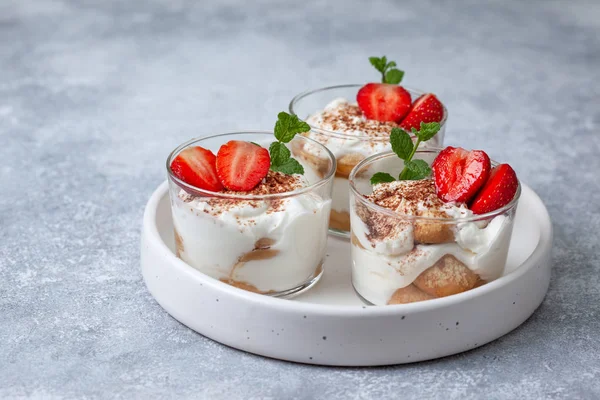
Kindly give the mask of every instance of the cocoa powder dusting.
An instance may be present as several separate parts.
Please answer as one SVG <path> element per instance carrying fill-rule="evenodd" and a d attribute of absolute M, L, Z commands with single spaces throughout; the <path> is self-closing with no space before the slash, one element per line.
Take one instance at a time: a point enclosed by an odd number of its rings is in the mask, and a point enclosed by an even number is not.
<path fill-rule="evenodd" d="M 242 205 L 247 205 L 254 208 L 264 207 L 265 201 L 268 206 L 267 213 L 271 213 L 283 211 L 286 199 L 252 200 L 228 199 L 215 197 L 213 198 L 205 198 L 187 193 L 182 190 L 179 195 L 180 199 L 186 202 L 190 202 L 195 199 L 200 199 L 209 205 L 211 209 L 205 209 L 204 212 L 214 216 L 217 216 L 233 208 Z M 224 190 L 220 192 L 224 194 L 239 195 L 252 195 L 259 196 L 273 194 L 280 194 L 290 192 L 296 190 L 305 186 L 304 179 L 301 175 L 289 175 L 273 171 L 269 171 L 266 177 L 252 190 L 248 192 Z M 254 224 L 255 220 L 249 220 L 247 224 Z"/>
<path fill-rule="evenodd" d="M 374 187 L 373 193 L 365 198 L 378 205 L 403 215 L 428 217 L 433 218 L 444 218 L 448 216 L 444 210 L 446 204 L 436 195 L 435 182 L 431 179 L 411 181 L 398 181 L 380 184 Z M 356 213 L 369 228 L 368 238 L 371 242 L 384 240 L 396 237 L 413 222 L 409 219 L 403 220 L 399 217 L 393 217 L 370 211 L 367 207 L 357 203 Z"/>
<path fill-rule="evenodd" d="M 371 195 L 366 196 L 369 200 L 382 207 L 384 207 L 404 215 L 424 216 L 425 212 L 428 217 L 446 217 L 447 215 L 443 210 L 446 204 L 437 196 L 435 185 L 433 179 L 422 179 L 424 180 L 406 181 L 397 181 L 377 185 Z"/>
<path fill-rule="evenodd" d="M 388 136 L 392 128 L 400 126 L 394 122 L 383 122 L 366 118 L 363 113 L 357 105 L 346 103 L 342 103 L 334 108 L 324 110 L 322 114 L 323 129 L 329 129 L 343 133 L 346 131 L 360 131 L 363 135 L 374 136 Z"/>
<path fill-rule="evenodd" d="M 278 194 L 292 191 L 302 187 L 303 185 L 302 177 L 298 175 L 289 175 L 273 171 L 270 170 L 265 178 L 253 190 L 246 192 L 233 191 L 225 190 L 221 192 L 226 194 L 249 195 L 257 195 Z"/>

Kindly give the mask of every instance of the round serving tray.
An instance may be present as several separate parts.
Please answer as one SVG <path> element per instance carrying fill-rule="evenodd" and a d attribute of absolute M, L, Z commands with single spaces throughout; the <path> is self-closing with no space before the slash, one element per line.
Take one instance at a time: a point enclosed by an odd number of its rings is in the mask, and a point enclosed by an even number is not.
<path fill-rule="evenodd" d="M 498 338 L 514 329 L 526 320 L 542 302 L 549 285 L 552 228 L 548 213 L 541 200 L 528 186 L 524 185 L 516 216 L 505 275 L 497 280 L 465 293 L 418 303 L 379 307 L 363 305 L 353 290 L 350 277 L 351 264 L 349 242 L 330 236 L 324 274 L 320 282 L 310 290 L 290 300 L 269 297 L 241 290 L 204 275 L 175 256 L 170 204 L 166 181 L 152 195 L 145 209 L 141 248 L 141 265 L 143 277 L 151 294 L 170 315 L 197 332 L 223 344 L 263 356 L 304 363 L 344 366 L 371 366 L 406 363 L 442 357 L 475 348 Z"/>

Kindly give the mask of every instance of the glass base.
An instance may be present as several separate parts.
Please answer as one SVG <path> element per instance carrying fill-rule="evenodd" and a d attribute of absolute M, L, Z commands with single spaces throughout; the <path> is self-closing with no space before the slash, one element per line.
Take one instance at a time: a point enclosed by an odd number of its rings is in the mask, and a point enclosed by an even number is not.
<path fill-rule="evenodd" d="M 330 235 L 344 239 L 350 240 L 351 235 L 349 231 L 344 231 L 336 229 L 330 228 L 328 230 L 329 235 Z"/>
<path fill-rule="evenodd" d="M 300 285 L 294 288 L 283 291 L 277 292 L 268 293 L 265 295 L 278 298 L 289 299 L 299 295 L 307 291 L 311 288 L 320 280 L 322 276 L 324 271 L 324 267 L 321 267 L 316 275 L 312 277 Z"/>
<path fill-rule="evenodd" d="M 366 299 L 361 295 L 355 287 L 353 283 L 352 282 L 352 287 L 357 296 L 365 305 L 370 306 L 377 306 Z"/>

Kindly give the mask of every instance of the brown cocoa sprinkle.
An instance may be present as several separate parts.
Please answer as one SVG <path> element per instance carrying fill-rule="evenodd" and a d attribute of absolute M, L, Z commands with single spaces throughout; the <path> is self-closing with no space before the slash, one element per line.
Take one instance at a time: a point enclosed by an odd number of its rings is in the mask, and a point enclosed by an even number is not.
<path fill-rule="evenodd" d="M 370 201 L 382 207 L 387 208 L 401 215 L 444 218 L 448 216 L 444 210 L 449 206 L 436 195 L 435 182 L 431 179 L 411 181 L 398 181 L 376 185 L 372 194 L 365 197 Z M 365 207 L 357 205 L 356 210 L 358 215 L 369 228 L 368 238 L 371 242 L 384 240 L 396 237 L 413 222 L 409 219 L 403 220 L 401 216 L 393 217 L 370 211 Z"/>
<path fill-rule="evenodd" d="M 394 122 L 383 122 L 366 118 L 358 106 L 344 102 L 335 107 L 326 109 L 322 112 L 321 117 L 322 122 L 319 127 L 323 129 L 329 129 L 337 132 L 344 133 L 348 131 L 359 131 L 361 134 L 371 136 L 388 136 L 392 128 L 400 126 Z"/>
<path fill-rule="evenodd" d="M 446 213 L 443 210 L 447 204 L 437 197 L 435 185 L 433 179 L 423 179 L 425 180 L 407 181 L 398 181 L 377 185 L 371 195 L 367 196 L 369 200 L 378 205 L 405 215 L 424 216 L 425 213 L 429 217 L 445 217 Z"/>
<path fill-rule="evenodd" d="M 258 195 L 277 194 L 289 192 L 295 190 L 304 186 L 302 177 L 298 175 L 289 175 L 278 172 L 270 171 L 260 184 L 256 186 L 253 190 L 246 192 L 231 191 L 225 190 L 221 192 L 227 194 L 248 195 Z"/>
<path fill-rule="evenodd" d="M 182 190 L 178 196 L 184 201 L 189 202 L 195 199 L 199 199 L 206 202 L 211 207 L 203 210 L 203 211 L 213 216 L 217 216 L 235 207 L 246 205 L 255 208 L 263 207 L 267 203 L 267 213 L 279 212 L 283 210 L 287 200 L 276 199 L 262 200 L 250 200 L 230 199 L 214 197 L 212 198 L 205 198 L 187 193 Z M 303 177 L 299 175 L 289 175 L 278 172 L 269 171 L 266 177 L 253 190 L 245 192 L 225 190 L 220 192 L 224 194 L 239 195 L 251 195 L 260 196 L 274 194 L 280 194 L 290 192 L 296 190 L 305 186 L 305 182 Z M 246 225 L 250 225 L 255 224 L 255 220 L 248 220 Z M 241 224 L 240 218 L 236 216 L 236 220 Z"/>
<path fill-rule="evenodd" d="M 186 203 L 191 202 L 194 198 L 194 196 L 184 191 L 180 191 L 179 196 L 179 197 L 182 201 Z"/>

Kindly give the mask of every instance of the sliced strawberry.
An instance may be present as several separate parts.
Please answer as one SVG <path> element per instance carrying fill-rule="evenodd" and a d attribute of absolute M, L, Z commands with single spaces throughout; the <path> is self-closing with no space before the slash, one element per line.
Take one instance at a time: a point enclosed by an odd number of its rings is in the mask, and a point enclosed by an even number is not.
<path fill-rule="evenodd" d="M 221 146 L 218 152 L 216 162 L 217 173 L 222 183 L 227 189 L 235 191 L 249 191 L 256 187 L 267 174 L 270 167 L 270 158 L 268 150 L 252 143 L 243 141 L 231 141 Z"/>
<path fill-rule="evenodd" d="M 507 164 L 500 164 L 492 169 L 489 178 L 483 187 L 475 197 L 471 204 L 471 210 L 476 214 L 482 214 L 490 212 L 500 208 L 511 202 L 516 193 L 518 186 L 518 180 L 515 171 Z"/>
<path fill-rule="evenodd" d="M 462 148 L 456 148 L 448 146 L 438 154 L 432 165 L 433 172 L 437 193 L 439 198 L 446 202 L 466 202 L 470 200 L 484 184 L 488 178 L 491 166 L 489 157 L 484 151 L 478 150 L 468 151 Z"/>
<path fill-rule="evenodd" d="M 411 128 L 420 129 L 421 122 L 427 123 L 434 122 L 441 122 L 444 115 L 444 109 L 442 104 L 434 94 L 429 93 L 421 96 L 414 102 L 408 114 L 401 123 L 400 126 L 404 129 L 410 132 Z"/>
<path fill-rule="evenodd" d="M 174 175 L 183 181 L 189 184 L 202 189 L 216 192 L 222 190 L 223 186 L 218 177 L 216 169 L 216 157 L 211 151 L 198 146 L 187 148 L 178 154 L 171 164 L 171 169 Z"/>
<path fill-rule="evenodd" d="M 400 122 L 405 115 L 409 112 L 411 105 L 411 98 L 410 93 L 400 86 L 391 84 L 375 83 L 369 83 L 362 87 L 357 94 L 357 99 L 358 105 L 366 117 L 366 118 L 384 122 L 389 121 Z"/>

